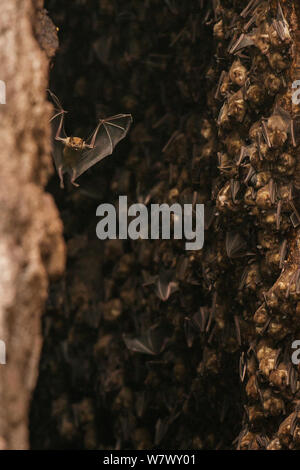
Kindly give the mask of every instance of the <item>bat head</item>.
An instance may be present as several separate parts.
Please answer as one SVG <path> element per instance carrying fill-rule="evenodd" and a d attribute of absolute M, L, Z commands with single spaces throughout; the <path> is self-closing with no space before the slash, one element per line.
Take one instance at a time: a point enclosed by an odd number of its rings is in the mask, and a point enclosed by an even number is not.
<path fill-rule="evenodd" d="M 66 140 L 66 144 L 69 148 L 70 147 L 75 150 L 82 150 L 85 146 L 84 140 L 78 137 L 68 137 Z"/>

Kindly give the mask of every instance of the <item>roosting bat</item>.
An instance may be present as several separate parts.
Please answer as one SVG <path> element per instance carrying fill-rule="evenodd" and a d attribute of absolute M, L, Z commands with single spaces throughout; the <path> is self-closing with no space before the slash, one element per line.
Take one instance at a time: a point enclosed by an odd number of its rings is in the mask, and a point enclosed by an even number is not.
<path fill-rule="evenodd" d="M 279 46 L 281 42 L 284 43 L 289 43 L 291 40 L 288 24 L 284 16 L 280 2 L 278 2 L 277 19 L 273 19 L 271 24 L 266 27 L 261 25 L 259 27 L 255 28 L 248 34 L 242 33 L 238 39 L 234 38 L 233 41 L 229 45 L 228 50 L 230 54 L 235 54 L 242 49 L 254 45 L 258 47 L 261 51 L 264 54 L 268 53 L 270 45 Z M 258 19 L 259 11 L 261 8 L 261 15 L 267 7 L 267 2 L 261 2 L 252 0 L 240 15 L 246 17 L 252 11 L 253 16 L 245 27 L 245 31 Z M 251 10 L 255 7 L 254 11 Z"/>
<path fill-rule="evenodd" d="M 127 134 L 132 122 L 132 116 L 129 114 L 118 114 L 105 119 L 100 119 L 96 128 L 91 135 L 86 141 L 79 137 L 68 137 L 64 130 L 64 116 L 66 112 L 62 107 L 57 97 L 48 89 L 50 95 L 56 106 L 56 114 L 50 119 L 53 121 L 59 118 L 59 124 L 54 127 L 53 137 L 55 141 L 53 147 L 53 156 L 55 164 L 60 180 L 60 187 L 64 188 L 63 174 L 68 173 L 71 179 L 71 183 L 76 186 L 80 186 L 74 181 L 77 178 L 89 168 L 105 157 L 112 154 L 115 147 Z"/>

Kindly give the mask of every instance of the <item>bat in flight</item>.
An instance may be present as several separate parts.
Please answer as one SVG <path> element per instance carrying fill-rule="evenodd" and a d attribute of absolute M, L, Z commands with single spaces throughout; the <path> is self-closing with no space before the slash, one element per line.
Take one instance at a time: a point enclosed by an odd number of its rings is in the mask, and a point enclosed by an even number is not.
<path fill-rule="evenodd" d="M 74 186 L 80 186 L 74 181 L 89 168 L 105 157 L 112 154 L 115 147 L 128 133 L 133 117 L 129 114 L 119 114 L 104 119 L 100 119 L 97 126 L 90 137 L 86 141 L 79 137 L 68 137 L 64 130 L 64 115 L 68 112 L 63 109 L 61 104 L 57 97 L 49 89 L 48 91 L 55 105 L 55 113 L 51 120 L 53 123 L 53 135 L 54 141 L 53 156 L 55 164 L 60 180 L 60 187 L 64 188 L 63 173 L 68 173 Z"/>

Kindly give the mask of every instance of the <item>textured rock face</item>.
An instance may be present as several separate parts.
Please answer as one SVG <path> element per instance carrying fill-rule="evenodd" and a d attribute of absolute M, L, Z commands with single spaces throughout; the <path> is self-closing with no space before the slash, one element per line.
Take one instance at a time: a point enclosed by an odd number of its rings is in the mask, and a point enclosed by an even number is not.
<path fill-rule="evenodd" d="M 0 35 L 0 47 L 1 79 L 6 83 L 6 104 L 0 104 L 1 125 L 0 130 L 0 205 L 1 209 L 0 228 L 0 339 L 6 343 L 6 364 L 0 366 L 0 448 L 5 449 L 23 449 L 28 447 L 28 411 L 31 394 L 35 383 L 42 339 L 40 331 L 41 316 L 47 294 L 48 278 L 60 275 L 64 268 L 65 257 L 61 222 L 51 196 L 43 190 L 52 169 L 50 150 L 50 132 L 48 123 L 50 112 L 50 106 L 46 101 L 48 62 L 46 54 L 41 48 L 33 33 L 34 28 L 37 23 L 37 12 L 41 10 L 43 2 L 34 2 L 30 0 L 14 0 L 1 4 Z"/>

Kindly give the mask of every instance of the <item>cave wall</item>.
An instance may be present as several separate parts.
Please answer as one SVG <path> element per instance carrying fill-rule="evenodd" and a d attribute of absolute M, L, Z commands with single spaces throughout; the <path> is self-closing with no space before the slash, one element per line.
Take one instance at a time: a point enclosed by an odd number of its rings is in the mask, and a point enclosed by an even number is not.
<path fill-rule="evenodd" d="M 277 1 L 264 2 L 229 0 L 183 4 L 175 1 L 134 1 L 125 6 L 121 1 L 77 1 L 67 11 L 60 2 L 49 0 L 47 7 L 59 30 L 60 48 L 54 62 L 50 84 L 72 115 L 67 122 L 69 133 L 86 135 L 98 116 L 130 111 L 134 117 L 134 125 L 126 142 L 122 143 L 113 155 L 81 177 L 79 190 L 59 191 L 57 179 L 52 179 L 48 187 L 60 210 L 68 252 L 66 276 L 51 284 L 43 325 L 44 346 L 40 366 L 40 374 L 31 409 L 31 444 L 33 448 L 136 449 L 162 448 L 183 449 L 299 449 L 298 403 L 299 395 L 298 368 L 290 362 L 290 347 L 299 330 L 299 249 L 297 215 L 299 161 L 297 141 L 292 140 L 290 121 L 300 111 L 291 104 L 291 84 L 298 76 L 298 11 L 293 1 L 281 1 L 285 20 L 280 20 Z M 128 194 L 128 202 L 196 202 L 205 204 L 207 217 L 204 250 L 186 253 L 182 241 L 98 241 L 95 234 L 97 205 L 103 202 L 116 203 L 121 194 Z M 178 288 L 169 295 L 162 295 L 171 283 Z M 136 351 L 137 341 L 143 344 L 147 354 Z M 282 21 L 280 35 L 273 26 L 275 21 Z"/>

